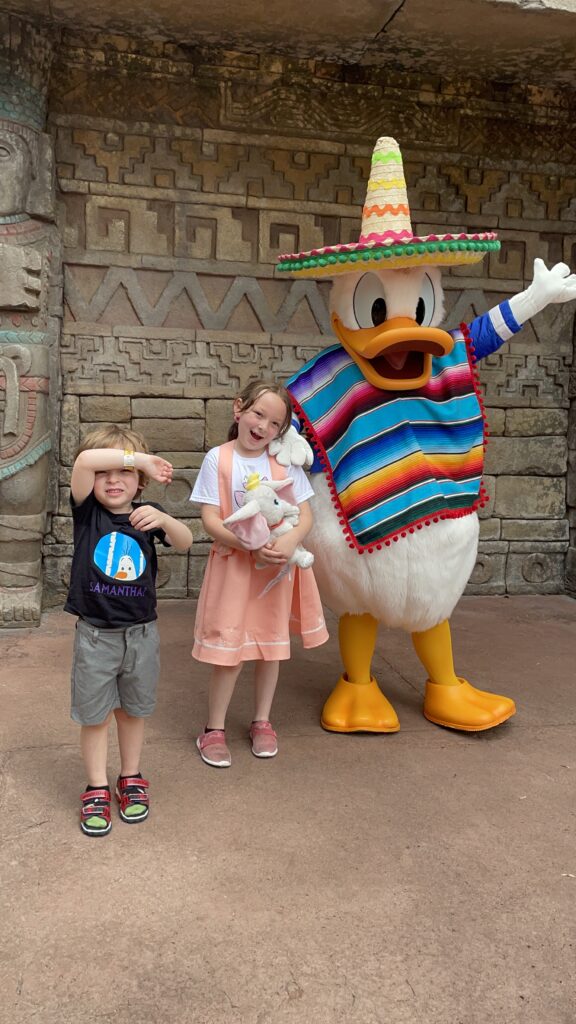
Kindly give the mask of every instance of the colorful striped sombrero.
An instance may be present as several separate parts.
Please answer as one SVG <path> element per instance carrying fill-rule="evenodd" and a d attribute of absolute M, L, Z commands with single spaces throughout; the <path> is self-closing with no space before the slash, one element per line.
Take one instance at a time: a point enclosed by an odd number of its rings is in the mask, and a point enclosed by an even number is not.
<path fill-rule="evenodd" d="M 441 265 L 452 266 L 478 263 L 489 252 L 501 248 L 495 232 L 415 236 L 412 231 L 407 193 L 400 148 L 395 138 L 383 137 L 377 140 L 373 155 L 365 205 L 363 209 L 361 234 L 358 242 L 324 247 L 310 251 L 281 255 L 278 261 L 278 270 L 288 272 L 297 277 L 329 277 L 342 273 L 367 269 L 393 269 L 408 268 L 420 265 Z"/>

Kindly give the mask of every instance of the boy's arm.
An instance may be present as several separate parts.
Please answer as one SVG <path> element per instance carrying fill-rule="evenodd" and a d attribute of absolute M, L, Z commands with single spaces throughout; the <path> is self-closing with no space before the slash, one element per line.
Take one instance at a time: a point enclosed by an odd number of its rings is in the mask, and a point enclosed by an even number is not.
<path fill-rule="evenodd" d="M 192 534 L 189 528 L 183 523 L 165 513 L 165 525 L 162 527 L 166 535 L 167 540 L 177 551 L 184 552 L 188 550 L 192 546 L 193 540 Z"/>
<path fill-rule="evenodd" d="M 93 491 L 95 475 L 98 472 L 117 469 L 133 469 L 133 471 L 142 471 L 149 477 L 162 483 L 170 483 L 172 479 L 172 465 L 162 458 L 145 453 L 135 452 L 128 459 L 129 465 L 125 464 L 125 454 L 123 450 L 114 448 L 104 449 L 88 449 L 81 452 L 76 459 L 73 467 L 71 479 L 71 491 L 74 502 L 79 505 Z"/>
<path fill-rule="evenodd" d="M 136 507 L 129 515 L 129 521 L 134 528 L 145 532 L 156 530 L 162 530 L 166 536 L 168 543 L 178 551 L 185 552 L 191 547 L 193 540 L 191 532 L 186 525 L 155 506 L 143 504 Z"/>

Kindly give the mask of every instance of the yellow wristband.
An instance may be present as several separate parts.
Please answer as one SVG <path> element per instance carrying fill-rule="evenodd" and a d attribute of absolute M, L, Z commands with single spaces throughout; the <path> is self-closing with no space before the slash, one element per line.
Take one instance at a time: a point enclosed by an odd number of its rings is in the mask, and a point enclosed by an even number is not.
<path fill-rule="evenodd" d="M 129 449 L 124 449 L 124 455 L 123 464 L 125 469 L 135 469 L 135 455 L 134 451 Z"/>

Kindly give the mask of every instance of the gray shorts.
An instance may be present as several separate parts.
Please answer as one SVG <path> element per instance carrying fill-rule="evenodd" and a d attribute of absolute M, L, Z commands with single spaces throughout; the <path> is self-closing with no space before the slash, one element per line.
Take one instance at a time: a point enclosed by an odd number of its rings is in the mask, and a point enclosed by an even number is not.
<path fill-rule="evenodd" d="M 159 673 L 159 635 L 156 621 L 117 629 L 100 629 L 79 618 L 76 629 L 71 678 L 71 718 L 82 725 L 97 725 L 103 723 L 113 709 L 121 708 L 129 715 L 136 717 L 149 716 L 154 710 L 156 702 L 156 690 Z"/>

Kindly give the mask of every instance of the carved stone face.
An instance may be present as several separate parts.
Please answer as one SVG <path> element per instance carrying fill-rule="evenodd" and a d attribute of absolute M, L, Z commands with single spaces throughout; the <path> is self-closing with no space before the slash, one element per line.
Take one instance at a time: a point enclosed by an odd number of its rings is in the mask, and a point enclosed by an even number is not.
<path fill-rule="evenodd" d="M 32 157 L 26 141 L 16 134 L 6 130 L 0 130 L 0 216 L 7 216 L 24 212 L 32 178 Z"/>

